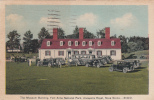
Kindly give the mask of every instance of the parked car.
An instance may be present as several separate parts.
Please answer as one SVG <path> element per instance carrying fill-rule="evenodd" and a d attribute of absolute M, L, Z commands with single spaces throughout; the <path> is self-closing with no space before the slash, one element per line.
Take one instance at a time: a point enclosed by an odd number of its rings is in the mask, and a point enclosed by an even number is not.
<path fill-rule="evenodd" d="M 115 71 L 123 71 L 123 73 L 127 73 L 129 71 L 134 71 L 134 62 L 130 61 L 122 60 L 118 60 L 120 61 L 115 61 L 111 66 L 109 69 L 110 72 Z"/>
<path fill-rule="evenodd" d="M 133 63 L 133 67 L 136 68 L 140 67 L 141 65 L 140 60 L 128 60 L 128 59 L 124 61 L 131 62 Z"/>
<path fill-rule="evenodd" d="M 65 60 L 62 58 L 51 58 L 49 59 L 43 59 L 43 61 L 38 61 L 37 66 L 45 66 L 52 67 L 56 66 L 60 68 L 62 67 L 60 66 L 65 64 Z"/>
<path fill-rule="evenodd" d="M 77 66 L 82 65 L 86 65 L 86 63 L 90 60 L 95 58 L 95 55 L 87 54 L 75 54 L 77 55 L 72 55 L 72 60 L 71 58 L 68 62 L 69 67 L 71 65 L 76 65 Z"/>
<path fill-rule="evenodd" d="M 101 58 L 96 58 L 91 60 L 90 60 L 86 63 L 86 67 L 93 66 L 99 68 L 102 66 L 104 66 L 106 64 L 106 60 Z"/>
<path fill-rule="evenodd" d="M 99 58 L 105 59 L 107 64 L 111 64 L 113 61 L 111 57 L 109 56 L 100 56 Z"/>
<path fill-rule="evenodd" d="M 137 56 L 135 54 L 131 54 L 125 59 L 137 59 Z"/>
<path fill-rule="evenodd" d="M 149 55 L 142 55 L 141 54 L 140 59 L 149 59 Z"/>

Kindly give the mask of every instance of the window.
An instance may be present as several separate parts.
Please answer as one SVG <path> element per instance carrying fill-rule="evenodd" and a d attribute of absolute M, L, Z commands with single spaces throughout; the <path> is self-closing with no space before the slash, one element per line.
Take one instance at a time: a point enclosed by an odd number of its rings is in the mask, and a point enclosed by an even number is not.
<path fill-rule="evenodd" d="M 111 57 L 112 55 L 116 56 L 116 51 L 115 50 L 111 50 L 110 53 Z"/>
<path fill-rule="evenodd" d="M 86 51 L 81 51 L 81 54 L 86 54 Z"/>
<path fill-rule="evenodd" d="M 79 51 L 74 51 L 74 54 L 79 54 Z"/>
<path fill-rule="evenodd" d="M 75 46 L 78 46 L 78 41 L 75 41 Z"/>
<path fill-rule="evenodd" d="M 84 40 L 82 43 L 82 46 L 85 46 L 86 44 L 86 42 Z"/>
<path fill-rule="evenodd" d="M 45 56 L 51 56 L 51 51 L 45 51 Z"/>
<path fill-rule="evenodd" d="M 63 46 L 63 41 L 60 41 L 60 46 Z"/>
<path fill-rule="evenodd" d="M 102 56 L 102 51 L 97 51 L 97 56 Z"/>
<path fill-rule="evenodd" d="M 114 46 L 116 42 L 112 40 L 111 42 L 111 46 Z"/>
<path fill-rule="evenodd" d="M 92 46 L 92 41 L 89 41 L 89 46 Z"/>
<path fill-rule="evenodd" d="M 68 46 L 71 46 L 71 41 L 68 41 Z"/>
<path fill-rule="evenodd" d="M 101 41 L 99 41 L 97 42 L 98 46 L 101 46 Z"/>
<path fill-rule="evenodd" d="M 64 56 L 64 51 L 59 51 L 58 54 L 60 56 Z"/>
<path fill-rule="evenodd" d="M 50 46 L 50 41 L 47 41 L 47 46 Z"/>
<path fill-rule="evenodd" d="M 92 54 L 92 51 L 89 51 L 89 54 Z"/>

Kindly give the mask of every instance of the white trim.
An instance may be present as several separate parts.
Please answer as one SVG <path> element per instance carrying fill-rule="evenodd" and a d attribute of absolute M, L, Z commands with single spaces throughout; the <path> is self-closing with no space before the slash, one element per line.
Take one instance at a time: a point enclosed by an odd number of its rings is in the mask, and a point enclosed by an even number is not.
<path fill-rule="evenodd" d="M 78 46 L 78 41 L 75 41 L 75 46 Z"/>
<path fill-rule="evenodd" d="M 84 41 L 82 41 L 82 46 L 85 46 L 86 44 L 86 42 Z"/>
<path fill-rule="evenodd" d="M 68 46 L 71 46 L 71 41 L 68 41 Z"/>
<path fill-rule="evenodd" d="M 50 41 L 47 41 L 47 46 L 50 46 Z"/>
<path fill-rule="evenodd" d="M 89 41 L 89 46 L 92 46 L 92 41 Z"/>
<path fill-rule="evenodd" d="M 99 46 L 101 46 L 101 41 L 98 41 L 97 44 Z"/>
<path fill-rule="evenodd" d="M 113 39 L 111 42 L 111 46 L 115 46 L 115 41 Z"/>
<path fill-rule="evenodd" d="M 63 41 L 60 41 L 60 46 L 63 46 Z"/>

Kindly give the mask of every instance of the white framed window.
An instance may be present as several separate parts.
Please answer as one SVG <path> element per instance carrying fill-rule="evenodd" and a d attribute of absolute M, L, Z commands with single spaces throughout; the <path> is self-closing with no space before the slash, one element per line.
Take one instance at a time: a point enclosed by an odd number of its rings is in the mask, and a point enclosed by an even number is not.
<path fill-rule="evenodd" d="M 111 42 L 111 46 L 114 46 L 115 45 L 115 41 L 113 39 Z"/>
<path fill-rule="evenodd" d="M 92 41 L 89 41 L 89 46 L 92 46 Z"/>
<path fill-rule="evenodd" d="M 60 41 L 60 46 L 63 46 L 63 41 Z"/>
<path fill-rule="evenodd" d="M 82 46 L 85 46 L 86 44 L 86 42 L 84 40 L 82 43 Z"/>
<path fill-rule="evenodd" d="M 79 51 L 74 51 L 74 54 L 79 54 Z"/>
<path fill-rule="evenodd" d="M 111 56 L 114 56 L 112 55 L 116 56 L 116 50 L 111 50 L 110 53 Z"/>
<path fill-rule="evenodd" d="M 51 51 L 45 51 L 45 56 L 51 56 Z"/>
<path fill-rule="evenodd" d="M 75 41 L 75 46 L 78 46 L 78 41 Z"/>
<path fill-rule="evenodd" d="M 60 56 L 64 56 L 64 51 L 58 51 L 58 55 Z"/>
<path fill-rule="evenodd" d="M 101 46 L 101 41 L 98 41 L 97 44 L 99 46 Z"/>
<path fill-rule="evenodd" d="M 50 41 L 47 41 L 47 46 L 50 46 Z"/>
<path fill-rule="evenodd" d="M 68 41 L 68 46 L 71 46 L 71 41 Z"/>
<path fill-rule="evenodd" d="M 81 54 L 86 54 L 86 51 L 81 51 Z"/>

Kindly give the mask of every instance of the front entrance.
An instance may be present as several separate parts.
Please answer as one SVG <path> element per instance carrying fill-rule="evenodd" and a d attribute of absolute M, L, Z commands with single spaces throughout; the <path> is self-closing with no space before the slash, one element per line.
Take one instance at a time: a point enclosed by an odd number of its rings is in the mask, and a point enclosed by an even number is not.
<path fill-rule="evenodd" d="M 71 59 L 71 51 L 68 51 L 68 59 Z"/>

